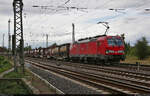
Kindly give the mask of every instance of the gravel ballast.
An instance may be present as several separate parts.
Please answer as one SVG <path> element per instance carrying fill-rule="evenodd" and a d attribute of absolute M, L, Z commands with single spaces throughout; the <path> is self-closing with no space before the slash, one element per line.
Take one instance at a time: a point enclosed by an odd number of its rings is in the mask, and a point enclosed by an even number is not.
<path fill-rule="evenodd" d="M 65 78 L 63 78 L 59 76 L 53 74 L 49 72 L 42 69 L 40 69 L 28 64 L 26 64 L 29 69 L 33 72 L 40 76 L 46 80 L 51 84 L 60 90 L 65 94 L 103 94 L 95 90 L 88 88 L 87 87 L 74 82 Z"/>

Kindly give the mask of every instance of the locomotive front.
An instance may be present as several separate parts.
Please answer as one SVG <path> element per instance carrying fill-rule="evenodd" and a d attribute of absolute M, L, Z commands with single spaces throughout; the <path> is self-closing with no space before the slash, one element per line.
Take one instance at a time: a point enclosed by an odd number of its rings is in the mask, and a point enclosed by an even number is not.
<path fill-rule="evenodd" d="M 124 42 L 120 36 L 107 36 L 106 39 L 106 47 L 105 51 L 106 59 L 110 61 L 117 61 L 117 62 L 121 60 L 124 60 L 125 58 L 124 53 L 125 55 L 124 48 L 125 50 Z"/>

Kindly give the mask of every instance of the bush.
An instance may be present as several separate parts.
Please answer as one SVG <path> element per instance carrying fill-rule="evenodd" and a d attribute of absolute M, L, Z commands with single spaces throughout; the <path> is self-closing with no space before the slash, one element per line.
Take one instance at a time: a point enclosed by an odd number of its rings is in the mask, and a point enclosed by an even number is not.
<path fill-rule="evenodd" d="M 148 43 L 145 37 L 142 37 L 142 39 L 137 41 L 137 43 L 135 45 L 136 51 L 136 55 L 138 58 L 138 59 L 142 60 L 146 58 L 147 57 L 149 52 L 148 49 Z"/>
<path fill-rule="evenodd" d="M 125 43 L 125 55 L 128 55 L 130 53 L 130 49 L 131 49 L 130 43 Z"/>
<path fill-rule="evenodd" d="M 128 54 L 128 56 L 136 56 L 136 48 L 134 47 L 130 47 Z"/>
<path fill-rule="evenodd" d="M 1 63 L 4 59 L 4 57 L 2 56 L 0 56 L 0 61 Z"/>

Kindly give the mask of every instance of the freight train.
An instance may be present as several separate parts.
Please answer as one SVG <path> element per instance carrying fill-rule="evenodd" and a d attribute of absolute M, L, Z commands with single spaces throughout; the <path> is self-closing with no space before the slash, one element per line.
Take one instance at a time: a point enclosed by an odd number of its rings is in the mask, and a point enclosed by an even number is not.
<path fill-rule="evenodd" d="M 114 36 L 100 35 L 98 36 L 81 39 L 72 43 L 70 43 L 59 45 L 54 45 L 50 47 L 47 48 L 33 49 L 26 52 L 25 52 L 27 56 L 43 58 L 51 59 L 75 61 L 90 62 L 92 61 L 97 62 L 104 62 L 102 63 L 109 62 L 118 62 L 125 59 L 124 52 L 125 48 L 123 39 L 119 36 Z"/>

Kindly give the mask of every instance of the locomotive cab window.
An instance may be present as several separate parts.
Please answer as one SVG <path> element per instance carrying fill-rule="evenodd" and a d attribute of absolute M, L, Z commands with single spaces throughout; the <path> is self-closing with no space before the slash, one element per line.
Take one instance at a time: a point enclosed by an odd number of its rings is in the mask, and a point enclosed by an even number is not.
<path fill-rule="evenodd" d="M 122 40 L 118 38 L 109 38 L 107 39 L 108 45 L 115 46 L 122 46 L 123 44 Z"/>
<path fill-rule="evenodd" d="M 118 46 L 122 46 L 123 44 L 122 40 L 117 38 L 116 41 Z"/>

